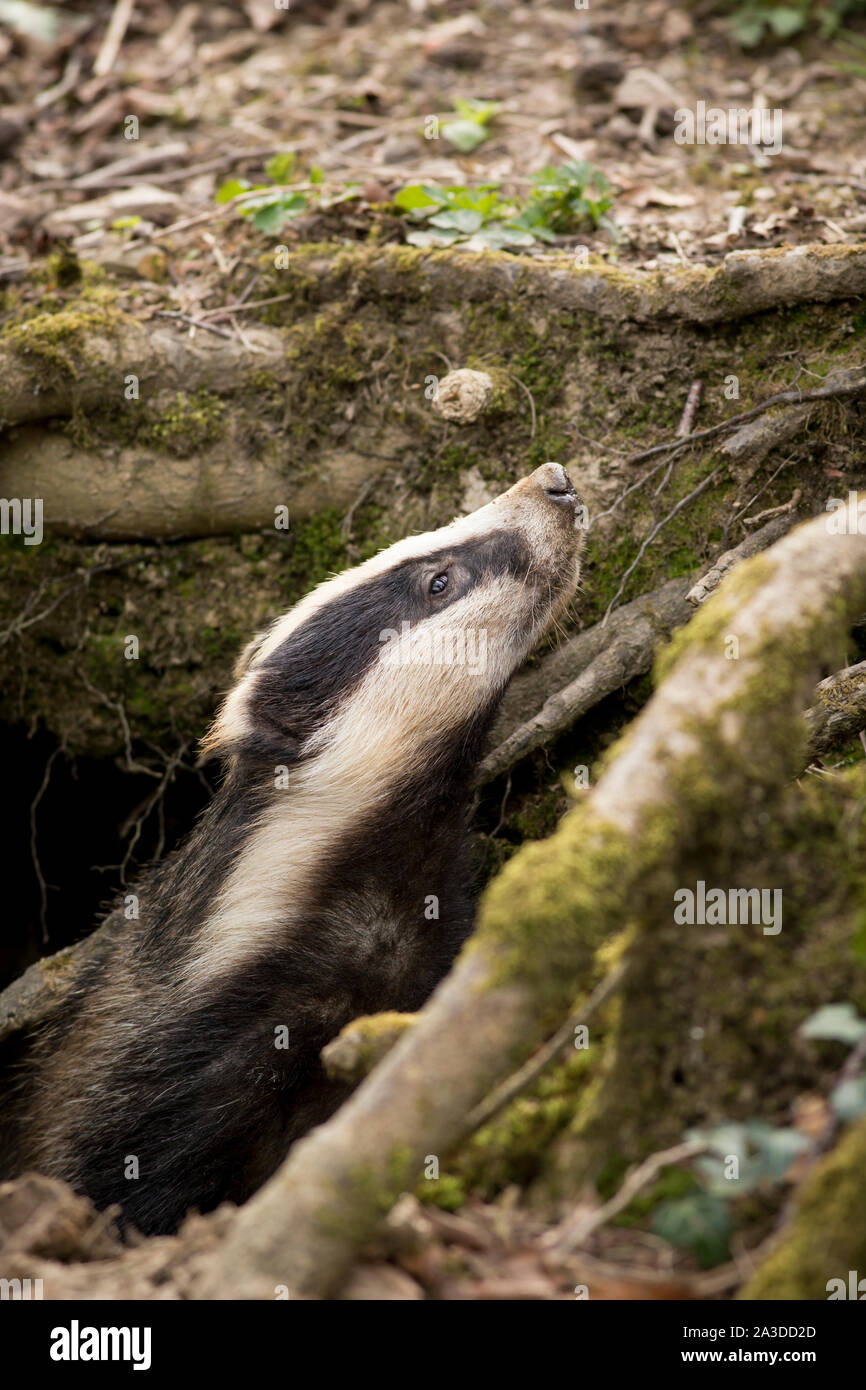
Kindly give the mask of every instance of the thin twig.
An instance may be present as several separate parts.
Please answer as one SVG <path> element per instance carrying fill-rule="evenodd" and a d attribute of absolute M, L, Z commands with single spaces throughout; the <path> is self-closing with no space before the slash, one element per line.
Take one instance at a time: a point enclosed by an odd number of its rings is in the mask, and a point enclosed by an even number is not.
<path fill-rule="evenodd" d="M 640 562 L 649 546 L 659 532 L 678 514 L 680 510 L 701 493 L 715 480 L 720 471 L 717 467 L 700 484 L 678 502 L 671 511 L 654 526 L 642 544 L 635 558 L 623 575 L 618 589 L 608 605 L 601 624 L 605 625 L 610 614 L 624 591 L 629 578 Z"/>
<path fill-rule="evenodd" d="M 202 316 L 210 320 L 240 312 L 245 312 L 278 303 L 297 298 L 296 293 L 287 293 L 255 301 L 228 306 L 220 306 L 216 308 L 202 310 Z"/>
<path fill-rule="evenodd" d="M 25 630 L 48 617 L 64 600 L 72 594 L 88 587 L 93 576 L 122 568 L 143 558 L 141 552 L 122 559 L 78 571 L 81 578 L 78 582 L 69 585 L 45 608 L 30 616 L 30 610 L 42 597 L 51 579 L 44 579 L 35 591 L 28 596 L 23 608 L 17 617 L 0 630 L 0 646 L 14 636 L 20 636 Z"/>
<path fill-rule="evenodd" d="M 117 0 L 102 44 L 94 64 L 94 75 L 98 77 L 106 76 L 113 68 L 134 10 L 134 0 Z"/>
<path fill-rule="evenodd" d="M 683 437 L 691 434 L 703 391 L 703 383 L 700 379 L 696 379 L 690 388 L 681 420 L 676 432 L 678 436 Z"/>
<path fill-rule="evenodd" d="M 517 383 L 525 393 L 528 399 L 531 413 L 531 422 L 530 443 L 534 440 L 536 432 L 536 409 L 534 399 L 532 394 L 528 387 L 516 376 L 508 372 L 509 377 Z"/>
<path fill-rule="evenodd" d="M 189 747 L 189 741 L 185 741 L 167 761 L 158 785 L 145 800 L 140 811 L 133 820 L 128 820 L 121 828 L 121 834 L 125 835 L 131 833 L 120 869 L 120 881 L 124 886 L 127 882 L 126 871 L 145 824 L 155 806 L 158 810 L 159 820 L 159 831 L 156 848 L 152 858 L 155 862 L 161 857 L 164 847 L 164 819 L 162 813 L 162 803 L 170 782 L 174 780 L 177 769 L 183 763 L 183 759 Z M 149 769 L 138 768 L 148 771 L 151 775 L 160 776 Z"/>
<path fill-rule="evenodd" d="M 582 1211 L 574 1215 L 548 1237 L 545 1243 L 561 1253 L 569 1253 L 580 1247 L 592 1233 L 626 1208 L 638 1193 L 656 1179 L 662 1169 L 690 1159 L 707 1150 L 708 1144 L 697 1141 L 687 1141 L 651 1156 L 642 1163 L 626 1178 L 615 1195 L 598 1209 L 589 1213 Z"/>
<path fill-rule="evenodd" d="M 798 404 L 830 398 L 837 395 L 855 395 L 866 391 L 866 377 L 856 382 L 846 382 L 823 387 L 810 392 L 790 391 L 778 393 L 747 411 L 731 417 L 717 425 L 695 432 L 683 438 L 658 445 L 630 456 L 627 461 L 631 464 L 642 462 L 663 453 L 684 449 L 693 443 L 715 437 L 729 430 L 733 426 L 754 418 L 776 405 L 785 404 Z"/>
<path fill-rule="evenodd" d="M 746 517 L 743 522 L 744 527 L 751 528 L 760 525 L 777 516 L 788 514 L 796 509 L 802 495 L 802 490 L 797 487 L 788 502 L 765 510 L 753 517 Z"/>
<path fill-rule="evenodd" d="M 57 757 L 63 750 L 62 744 L 53 750 L 46 763 L 41 784 L 30 806 L 30 836 L 31 858 L 40 890 L 40 922 L 43 944 L 47 944 L 49 940 L 47 925 L 47 885 L 43 875 L 39 858 L 37 844 L 36 812 L 39 804 L 48 786 L 53 764 Z"/>
<path fill-rule="evenodd" d="M 226 330 L 217 327 L 200 319 L 196 319 L 179 311 L 173 311 L 157 310 L 155 316 L 168 318 L 185 323 L 194 328 L 200 328 L 226 339 L 231 340 L 233 335 Z"/>

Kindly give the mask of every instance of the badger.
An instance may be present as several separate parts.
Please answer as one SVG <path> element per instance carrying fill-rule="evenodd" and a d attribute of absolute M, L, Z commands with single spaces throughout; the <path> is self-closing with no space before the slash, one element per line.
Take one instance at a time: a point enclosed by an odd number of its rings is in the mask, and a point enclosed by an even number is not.
<path fill-rule="evenodd" d="M 172 1233 L 190 1209 L 207 1212 L 225 1200 L 241 1203 L 275 1170 L 296 1138 L 334 1112 L 346 1092 L 328 1081 L 319 1058 L 322 1047 L 360 1014 L 418 1010 L 450 966 L 473 923 L 467 807 L 487 728 L 510 677 L 574 594 L 578 583 L 582 507 L 563 467 L 547 462 L 482 509 L 431 532 L 406 538 L 316 588 L 246 647 L 203 748 L 223 761 L 221 786 L 184 845 L 147 872 L 136 888 L 137 916 L 120 905 L 107 916 L 98 949 L 81 967 L 65 1002 L 36 1045 L 17 1165 L 64 1179 L 101 1208 L 118 1203 L 125 1221 L 147 1234 Z"/>

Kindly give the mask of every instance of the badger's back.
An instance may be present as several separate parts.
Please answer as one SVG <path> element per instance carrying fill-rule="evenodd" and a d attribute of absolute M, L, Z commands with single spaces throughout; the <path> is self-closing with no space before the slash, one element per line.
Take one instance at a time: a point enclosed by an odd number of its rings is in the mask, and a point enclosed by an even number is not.
<path fill-rule="evenodd" d="M 230 974 L 190 985 L 189 968 L 202 965 L 197 950 L 206 913 L 190 886 L 199 881 L 212 898 L 220 876 L 212 849 L 226 831 L 220 822 L 237 797 L 229 782 L 205 815 L 190 845 L 146 879 L 137 893 L 139 918 L 126 920 L 122 906 L 105 922 L 106 944 L 81 970 L 70 995 L 37 1044 L 31 1101 L 19 1168 L 30 1167 L 67 1180 L 101 1207 L 119 1202 L 127 1219 L 145 1233 L 172 1230 L 188 1209 L 209 1210 L 223 1200 L 242 1202 L 274 1170 L 295 1138 L 328 1117 L 348 1092 L 326 1078 L 318 1055 L 323 1047 L 352 1018 L 387 1009 L 412 1011 L 420 1007 L 466 938 L 472 918 L 462 819 L 428 827 L 423 866 L 407 837 L 405 808 L 397 806 L 332 850 L 331 861 L 301 915 L 289 911 L 282 941 L 273 934 L 265 951 Z M 244 855 L 241 842 L 231 859 Z"/>

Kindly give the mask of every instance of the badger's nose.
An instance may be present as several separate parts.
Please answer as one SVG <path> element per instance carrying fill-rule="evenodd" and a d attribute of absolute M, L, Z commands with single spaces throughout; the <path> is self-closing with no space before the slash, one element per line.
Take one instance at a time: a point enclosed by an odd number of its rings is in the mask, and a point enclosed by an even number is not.
<path fill-rule="evenodd" d="M 560 464 L 553 462 L 548 462 L 537 469 L 532 476 L 549 499 L 557 505 L 569 508 L 573 510 L 577 503 L 577 494 L 564 468 Z"/>

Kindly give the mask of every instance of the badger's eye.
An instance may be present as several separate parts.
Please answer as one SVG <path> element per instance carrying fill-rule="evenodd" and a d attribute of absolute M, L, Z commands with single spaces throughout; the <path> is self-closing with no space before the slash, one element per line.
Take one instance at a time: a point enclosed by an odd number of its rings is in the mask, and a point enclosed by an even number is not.
<path fill-rule="evenodd" d="M 448 575 L 445 571 L 434 577 L 429 586 L 429 592 L 432 597 L 440 594 L 444 591 L 448 584 Z"/>

